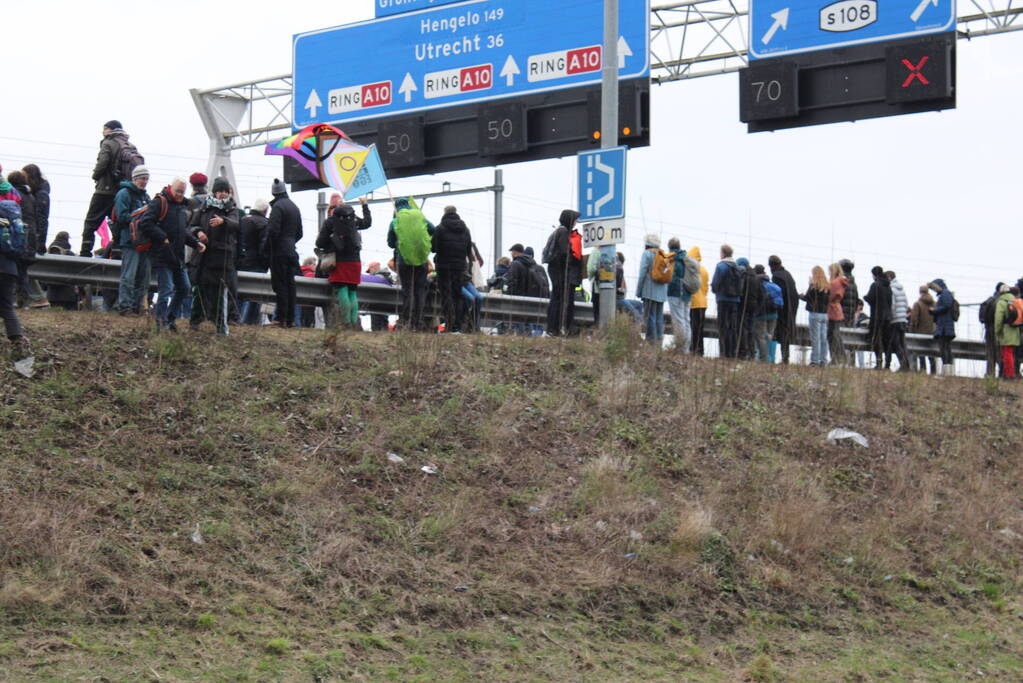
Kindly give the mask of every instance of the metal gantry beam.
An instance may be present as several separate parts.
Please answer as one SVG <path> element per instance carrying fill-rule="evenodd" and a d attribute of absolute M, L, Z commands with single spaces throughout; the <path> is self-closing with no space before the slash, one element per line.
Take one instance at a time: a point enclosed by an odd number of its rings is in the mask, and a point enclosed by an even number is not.
<path fill-rule="evenodd" d="M 677 2 L 662 2 L 651 7 L 651 51 L 652 81 L 659 84 L 735 72 L 747 65 L 748 56 L 749 0 L 686 0 Z M 283 139 L 291 129 L 292 75 L 279 76 L 204 90 L 190 91 L 211 139 L 210 171 L 215 176 L 226 161 L 229 170 L 230 151 L 260 146 Z M 1023 30 L 1023 7 L 1013 7 L 1022 0 L 960 0 L 957 28 L 959 38 L 968 40 L 976 38 Z"/>
<path fill-rule="evenodd" d="M 738 71 L 746 65 L 748 60 L 749 0 L 686 0 L 682 2 L 667 2 L 652 7 L 651 39 L 652 79 L 655 83 L 665 83 Z M 1013 7 L 1014 0 L 960 0 L 957 30 L 960 39 L 969 39 L 1023 30 L 1022 7 Z"/>

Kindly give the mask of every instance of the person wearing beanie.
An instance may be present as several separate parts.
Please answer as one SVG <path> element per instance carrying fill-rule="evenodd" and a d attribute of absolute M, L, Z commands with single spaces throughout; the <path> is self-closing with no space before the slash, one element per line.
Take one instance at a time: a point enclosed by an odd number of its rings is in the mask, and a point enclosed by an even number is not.
<path fill-rule="evenodd" d="M 928 283 L 928 287 L 936 293 L 936 305 L 931 311 L 935 321 L 935 328 L 934 337 L 938 342 L 942 366 L 941 373 L 945 375 L 954 375 L 954 369 L 951 344 L 955 337 L 955 321 L 954 317 L 955 305 L 955 297 L 943 279 L 938 278 Z"/>
<path fill-rule="evenodd" d="M 213 323 L 218 334 L 227 335 L 229 331 L 230 302 L 234 295 L 231 285 L 236 273 L 235 257 L 239 227 L 238 211 L 232 196 L 231 186 L 227 178 L 217 177 L 213 184 L 213 192 L 190 218 L 190 233 L 207 248 L 201 253 L 194 279 L 193 302 L 190 318 L 190 329 L 197 329 L 205 319 Z"/>
<path fill-rule="evenodd" d="M 279 179 L 274 179 L 271 190 L 274 198 L 270 203 L 271 210 L 264 242 L 260 251 L 269 261 L 271 273 L 271 283 L 276 296 L 275 326 L 290 327 L 294 326 L 296 290 L 295 276 L 300 274 L 299 259 L 296 246 L 303 236 L 301 213 L 297 206 L 288 196 L 286 184 Z"/>
<path fill-rule="evenodd" d="M 672 323 L 672 329 L 674 340 L 673 349 L 679 352 L 686 353 L 690 352 L 691 346 L 691 328 L 690 303 L 692 299 L 692 293 L 684 286 L 687 264 L 687 252 L 681 248 L 680 240 L 673 236 L 668 243 L 668 251 L 674 255 L 674 261 L 672 279 L 667 288 L 667 300 Z M 689 258 L 689 267 L 696 268 L 693 261 Z"/>
<path fill-rule="evenodd" d="M 84 257 L 91 257 L 95 241 L 95 231 L 110 214 L 114 207 L 115 196 L 119 190 L 122 182 L 130 182 L 130 178 L 124 176 L 120 168 L 120 156 L 127 154 L 139 154 L 118 120 L 110 120 L 104 124 L 98 157 L 91 176 L 95 184 L 95 189 L 88 208 L 84 222 L 80 255 Z"/>
<path fill-rule="evenodd" d="M 1014 294 L 1009 285 L 1002 284 L 999 290 L 999 297 L 995 308 L 994 325 L 995 338 L 999 349 L 999 357 L 1001 365 L 1001 378 L 1013 380 L 1018 379 L 1016 356 L 1016 352 L 1021 342 L 1020 327 L 1010 324 L 1010 309 L 1013 314 L 1011 318 L 1015 318 L 1017 313 L 1016 309 L 1023 303 Z"/>
<path fill-rule="evenodd" d="M 645 236 L 645 246 L 638 271 L 637 296 L 643 301 L 644 319 L 647 342 L 660 349 L 664 333 L 664 324 L 663 305 L 667 298 L 668 284 L 654 281 L 652 277 L 652 271 L 655 259 L 660 247 L 660 239 L 658 235 L 650 233 Z"/>
<path fill-rule="evenodd" d="M 237 269 L 242 272 L 266 273 L 269 268 L 269 261 L 261 252 L 261 245 L 265 239 L 266 232 L 268 228 L 267 214 L 269 210 L 269 204 L 264 198 L 257 198 L 253 204 L 248 215 L 241 219 L 239 240 L 241 245 Z M 259 325 L 261 321 L 260 302 L 256 301 L 246 300 L 241 303 L 239 320 L 241 324 L 252 325 Z"/>
<path fill-rule="evenodd" d="M 911 308 L 908 331 L 913 334 L 933 335 L 936 326 L 930 311 L 935 305 L 935 299 L 930 295 L 928 285 L 921 285 L 919 289 L 919 298 Z M 931 374 L 936 374 L 937 370 L 936 357 L 921 354 L 917 358 L 918 370 L 925 373 L 929 362 Z M 991 323 L 993 329 L 993 309 L 992 311 Z"/>
<path fill-rule="evenodd" d="M 441 299 L 446 331 L 452 333 L 461 333 L 466 313 L 466 307 L 462 292 L 464 276 L 470 261 L 474 258 L 471 233 L 465 223 L 458 214 L 455 206 L 447 206 L 432 239 L 432 252 L 436 254 L 435 261 L 438 289 Z"/>
<path fill-rule="evenodd" d="M 114 203 L 112 233 L 113 240 L 121 247 L 121 269 L 117 300 L 113 309 L 123 316 L 141 313 L 143 300 L 148 291 L 151 272 L 150 253 L 143 241 L 133 239 L 131 228 L 132 215 L 151 201 L 147 191 L 150 174 L 146 166 L 141 165 L 132 170 L 132 181 L 121 181 Z"/>
<path fill-rule="evenodd" d="M 362 238 L 359 232 L 372 227 L 372 216 L 365 197 L 359 199 L 362 210 L 362 218 L 357 217 L 353 207 L 342 201 L 335 204 L 320 230 L 316 240 L 316 247 L 324 253 L 334 254 L 335 265 L 326 274 L 328 280 L 334 289 L 334 294 L 338 305 L 339 325 L 354 330 L 360 330 L 359 314 L 358 287 L 362 280 L 361 265 Z"/>
<path fill-rule="evenodd" d="M 868 343 L 875 356 L 875 369 L 884 370 L 884 354 L 889 345 L 890 324 L 892 319 L 892 293 L 890 283 L 881 266 L 874 266 L 870 272 L 874 279 L 868 292 L 864 299 L 871 308 L 868 332 Z"/>

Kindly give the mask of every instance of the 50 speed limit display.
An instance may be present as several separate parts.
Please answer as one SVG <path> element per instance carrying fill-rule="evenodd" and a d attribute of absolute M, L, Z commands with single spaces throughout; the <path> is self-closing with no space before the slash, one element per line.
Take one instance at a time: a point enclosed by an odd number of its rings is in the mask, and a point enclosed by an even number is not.
<path fill-rule="evenodd" d="M 528 148 L 525 104 L 514 102 L 480 107 L 478 118 L 478 150 L 482 156 L 494 156 L 524 152 Z"/>

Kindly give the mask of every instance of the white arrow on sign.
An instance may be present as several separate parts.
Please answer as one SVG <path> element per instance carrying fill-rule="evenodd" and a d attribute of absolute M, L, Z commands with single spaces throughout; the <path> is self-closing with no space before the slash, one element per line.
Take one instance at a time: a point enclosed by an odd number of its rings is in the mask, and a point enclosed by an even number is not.
<path fill-rule="evenodd" d="M 618 68 L 621 69 L 625 68 L 626 64 L 626 58 L 634 55 L 629 45 L 623 36 L 620 36 L 617 47 L 618 55 Z"/>
<path fill-rule="evenodd" d="M 913 22 L 918 22 L 923 13 L 924 13 L 929 5 L 936 7 L 939 5 L 939 0 L 922 0 L 911 14 L 910 17 Z"/>
<path fill-rule="evenodd" d="M 322 107 L 323 105 L 316 90 L 314 88 L 310 93 L 310 94 L 304 106 L 309 112 L 311 118 L 316 118 L 318 108 Z"/>
<path fill-rule="evenodd" d="M 414 79 L 411 74 L 407 72 L 399 89 L 399 93 L 405 95 L 405 103 L 410 103 L 412 99 L 412 93 L 418 90 Z"/>
<path fill-rule="evenodd" d="M 789 8 L 785 8 L 770 15 L 775 21 L 761 39 L 763 44 L 768 44 L 772 39 L 779 29 L 786 30 L 789 13 Z"/>
<path fill-rule="evenodd" d="M 520 69 L 513 57 L 510 54 L 498 76 L 506 78 L 506 83 L 509 88 L 514 85 L 514 76 L 521 74 Z"/>

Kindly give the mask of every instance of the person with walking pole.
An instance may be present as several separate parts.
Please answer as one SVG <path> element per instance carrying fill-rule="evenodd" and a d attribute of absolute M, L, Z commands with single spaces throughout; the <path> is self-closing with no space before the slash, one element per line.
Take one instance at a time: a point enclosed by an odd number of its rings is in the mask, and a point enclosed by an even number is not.
<path fill-rule="evenodd" d="M 577 211 L 566 209 L 560 215 L 559 224 L 551 234 L 543 251 L 543 262 L 547 264 L 552 288 L 547 317 L 547 335 L 552 336 L 560 336 L 570 333 L 574 325 L 574 290 L 582 282 L 582 243 L 581 234 L 574 228 L 580 215 Z"/>

